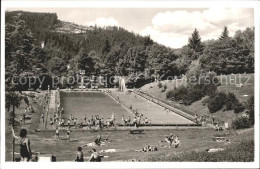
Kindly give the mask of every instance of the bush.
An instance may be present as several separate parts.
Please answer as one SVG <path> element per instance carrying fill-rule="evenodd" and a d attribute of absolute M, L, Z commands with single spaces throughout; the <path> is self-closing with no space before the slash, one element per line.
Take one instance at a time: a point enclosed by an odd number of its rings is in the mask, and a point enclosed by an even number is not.
<path fill-rule="evenodd" d="M 165 91 L 167 89 L 167 85 L 165 83 L 164 88 Z"/>
<path fill-rule="evenodd" d="M 188 92 L 187 88 L 183 86 L 180 87 L 173 91 L 173 95 L 174 99 L 178 101 L 181 100 L 186 100 L 186 98 L 185 98 Z"/>
<path fill-rule="evenodd" d="M 236 113 L 236 114 L 240 112 L 244 111 L 245 108 L 244 107 L 241 103 L 238 102 L 233 105 L 234 113 Z"/>
<path fill-rule="evenodd" d="M 205 106 L 208 104 L 209 98 L 210 97 L 206 97 L 202 102 L 204 107 Z"/>
<path fill-rule="evenodd" d="M 201 90 L 197 88 L 190 88 L 190 90 L 189 90 L 186 98 L 188 102 L 187 104 L 190 104 L 201 99 L 203 96 L 203 94 Z"/>
<path fill-rule="evenodd" d="M 254 125 L 254 96 L 251 96 L 248 100 L 245 106 L 247 110 L 247 112 L 249 116 L 249 120 L 252 125 Z"/>
<path fill-rule="evenodd" d="M 174 90 L 171 90 L 166 92 L 166 98 L 168 99 L 172 99 L 170 98 L 174 97 Z"/>
<path fill-rule="evenodd" d="M 250 120 L 246 117 L 240 117 L 232 121 L 232 128 L 237 129 L 249 128 L 251 125 L 251 124 Z"/>
<path fill-rule="evenodd" d="M 226 104 L 226 110 L 232 110 L 233 109 L 233 105 L 234 101 L 238 101 L 237 100 L 236 96 L 232 93 L 228 93 L 227 96 L 225 106 Z"/>
<path fill-rule="evenodd" d="M 216 93 L 217 85 L 210 83 L 212 84 L 204 85 L 202 90 L 204 91 L 204 95 L 212 96 L 213 95 Z"/>
<path fill-rule="evenodd" d="M 161 88 L 163 87 L 163 84 L 160 82 L 158 82 L 158 87 Z"/>
<path fill-rule="evenodd" d="M 211 114 L 212 113 L 213 113 L 217 111 L 222 109 L 224 104 L 225 104 L 226 96 L 226 94 L 221 92 L 219 93 L 218 93 L 214 96 L 210 96 L 208 102 L 208 108 Z"/>
<path fill-rule="evenodd" d="M 243 111 L 244 110 L 244 106 L 240 103 L 239 102 L 236 96 L 232 93 L 228 93 L 226 99 L 225 103 L 226 109 L 227 110 L 234 110 L 235 113 L 238 113 Z"/>

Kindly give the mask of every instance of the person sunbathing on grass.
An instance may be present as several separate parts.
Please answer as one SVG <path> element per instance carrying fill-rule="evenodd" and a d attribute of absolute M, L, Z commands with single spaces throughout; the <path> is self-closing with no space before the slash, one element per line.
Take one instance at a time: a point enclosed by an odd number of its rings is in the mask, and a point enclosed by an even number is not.
<path fill-rule="evenodd" d="M 104 145 L 104 140 L 103 142 L 100 134 L 99 134 L 95 140 L 93 142 L 85 144 L 86 145 L 82 145 L 82 147 L 87 147 L 85 146 L 91 147 Z M 103 139 L 106 140 L 108 141 L 108 137 L 107 139 Z"/>
<path fill-rule="evenodd" d="M 92 153 L 89 159 L 89 162 L 101 162 L 101 157 L 103 157 L 99 155 L 96 151 L 97 150 L 93 148 L 92 151 Z"/>
<path fill-rule="evenodd" d="M 169 142 L 169 147 L 170 149 L 173 142 L 174 138 L 174 137 L 172 133 L 171 132 L 170 136 L 166 137 L 165 140 L 168 144 Z"/>
<path fill-rule="evenodd" d="M 99 146 L 101 145 L 101 136 L 100 133 L 94 141 L 95 144 Z"/>
<path fill-rule="evenodd" d="M 140 150 L 136 150 L 134 151 L 141 152 L 145 152 L 154 151 L 158 151 L 158 149 L 159 148 L 155 147 L 154 148 L 149 145 L 147 146 L 146 146 Z"/>
<path fill-rule="evenodd" d="M 172 145 L 175 147 L 173 148 L 177 148 L 179 146 L 180 142 L 179 138 L 177 137 L 179 136 L 175 136 L 174 141 L 173 140 Z"/>

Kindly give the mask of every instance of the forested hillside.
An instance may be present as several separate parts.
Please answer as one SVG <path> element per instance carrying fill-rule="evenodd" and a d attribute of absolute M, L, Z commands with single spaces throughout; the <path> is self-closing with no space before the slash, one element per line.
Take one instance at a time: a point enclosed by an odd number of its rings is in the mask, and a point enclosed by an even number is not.
<path fill-rule="evenodd" d="M 128 76 L 133 73 L 145 73 L 146 77 L 141 76 L 145 82 L 150 82 L 157 74 L 164 79 L 168 76 L 179 76 L 182 74 L 197 74 L 207 71 L 213 71 L 218 74 L 223 73 L 241 73 L 246 72 L 250 73 L 254 72 L 254 28 L 248 28 L 245 30 L 238 30 L 233 38 L 228 36 L 228 28 L 224 29 L 223 33 L 218 40 L 213 40 L 205 42 L 201 42 L 199 31 L 195 29 L 186 45 L 180 49 L 172 49 L 159 44 L 153 41 L 149 36 L 144 37 L 119 27 L 110 27 L 102 28 L 97 26 L 93 27 L 88 27 L 60 21 L 55 13 L 35 13 L 19 11 L 6 12 L 6 69 L 7 75 L 30 73 L 35 76 L 46 75 L 50 76 L 55 75 L 59 76 L 64 75 L 72 75 L 76 76 L 76 70 L 82 69 L 86 70 L 87 75 L 110 75 L 108 76 L 123 75 Z M 44 48 L 41 48 L 41 42 L 44 42 Z M 140 87 L 137 83 L 135 87 Z"/>

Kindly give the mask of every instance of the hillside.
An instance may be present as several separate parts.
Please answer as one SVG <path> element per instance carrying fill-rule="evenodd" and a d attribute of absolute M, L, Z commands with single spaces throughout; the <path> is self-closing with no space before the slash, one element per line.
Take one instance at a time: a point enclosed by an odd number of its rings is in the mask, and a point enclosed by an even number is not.
<path fill-rule="evenodd" d="M 146 92 L 153 96 L 154 96 L 171 104 L 177 108 L 181 109 L 190 114 L 194 115 L 195 113 L 198 115 L 203 115 L 209 117 L 213 115 L 216 117 L 217 121 L 222 122 L 229 122 L 229 123 L 233 120 L 238 116 L 242 115 L 244 113 L 235 114 L 233 110 L 231 111 L 223 111 L 223 109 L 214 113 L 210 113 L 207 107 L 203 102 L 208 96 L 203 97 L 201 100 L 195 102 L 190 105 L 185 105 L 174 102 L 167 99 L 166 98 L 166 92 L 172 90 L 174 90 L 174 81 L 162 81 L 163 85 L 167 84 L 167 88 L 166 91 L 162 92 L 163 88 L 159 88 L 158 86 L 158 82 L 155 82 L 147 84 L 141 88 L 141 90 Z M 241 83 L 245 85 L 242 87 L 238 87 L 234 84 L 227 84 L 228 81 L 235 78 L 235 75 L 229 75 L 225 76 L 228 78 L 223 78 L 222 85 L 218 86 L 217 91 L 225 92 L 226 93 L 230 92 L 234 93 L 241 103 L 242 103 L 246 102 L 249 97 L 253 95 L 254 95 L 254 74 L 242 74 L 241 77 Z M 238 80 L 237 78 L 237 82 L 239 82 Z"/>
<path fill-rule="evenodd" d="M 41 76 L 49 79 L 53 76 L 72 76 L 77 79 L 78 70 L 85 70 L 87 76 L 93 75 L 97 76 L 101 75 L 109 77 L 122 76 L 127 76 L 129 80 L 126 82 L 129 86 L 138 88 L 154 80 L 156 76 L 160 76 L 164 80 L 168 77 L 196 74 L 208 71 L 216 72 L 218 74 L 245 73 L 254 73 L 254 28 L 247 28 L 244 30 L 238 30 L 233 38 L 228 36 L 224 39 L 213 40 L 209 43 L 200 41 L 199 31 L 195 29 L 190 39 L 194 39 L 179 49 L 172 49 L 159 44 L 155 42 L 148 36 L 144 37 L 140 35 L 126 30 L 120 27 L 98 27 L 100 26 L 89 27 L 59 20 L 57 14 L 53 13 L 38 13 L 19 11 L 6 12 L 6 70 L 8 76 L 19 75 Z M 61 88 L 72 87 L 77 87 L 77 83 L 66 82 L 56 84 Z M 117 85 L 107 81 L 107 86 L 110 87 Z M 27 86 L 23 84 L 23 90 L 28 90 Z M 46 89 L 46 83 L 42 87 Z M 33 88 L 39 87 L 36 84 Z"/>
<path fill-rule="evenodd" d="M 114 75 L 119 74 L 124 75 L 128 75 L 133 72 L 142 72 L 147 68 L 151 68 L 151 75 L 154 71 L 163 72 L 163 68 L 167 68 L 170 74 L 176 70 L 171 68 L 170 63 L 175 61 L 178 57 L 175 53 L 173 49 L 160 45 L 151 40 L 149 36 L 144 37 L 119 27 L 107 27 L 103 28 L 95 26 L 96 27 L 88 27 L 62 21 L 58 19 L 56 14 L 52 13 L 35 13 L 20 11 L 13 11 L 11 12 L 6 12 L 6 22 L 8 27 L 16 27 L 22 23 L 21 27 L 25 30 L 27 29 L 32 32 L 35 39 L 33 40 L 35 45 L 40 46 L 43 41 L 44 43 L 44 48 L 42 49 L 46 54 L 46 64 L 42 65 L 49 71 L 47 72 L 58 75 L 66 75 L 70 73 L 67 69 L 67 65 L 71 65 L 72 69 L 76 71 L 76 66 L 80 69 L 85 69 L 88 74 L 109 74 Z M 94 62 L 87 66 L 83 62 L 89 59 Z M 14 33 L 11 28 L 7 29 L 7 33 Z M 79 65 L 75 65 L 77 61 L 81 61 Z"/>

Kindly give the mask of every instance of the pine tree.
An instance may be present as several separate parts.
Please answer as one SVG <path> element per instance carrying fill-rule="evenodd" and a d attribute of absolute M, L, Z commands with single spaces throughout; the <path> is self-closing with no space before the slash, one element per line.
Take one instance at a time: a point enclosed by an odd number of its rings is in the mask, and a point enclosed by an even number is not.
<path fill-rule="evenodd" d="M 202 52 L 203 50 L 203 45 L 202 45 L 200 36 L 198 31 L 197 30 L 196 28 L 192 34 L 192 36 L 193 37 L 189 38 L 189 41 L 188 46 L 192 49 L 193 49 L 197 52 Z"/>
<path fill-rule="evenodd" d="M 109 40 L 107 39 L 106 38 L 104 46 L 102 50 L 102 54 L 106 54 L 110 52 L 111 48 L 111 45 Z"/>
<path fill-rule="evenodd" d="M 219 40 L 223 40 L 229 37 L 229 32 L 227 26 L 225 26 L 223 31 L 220 37 L 219 36 Z"/>

